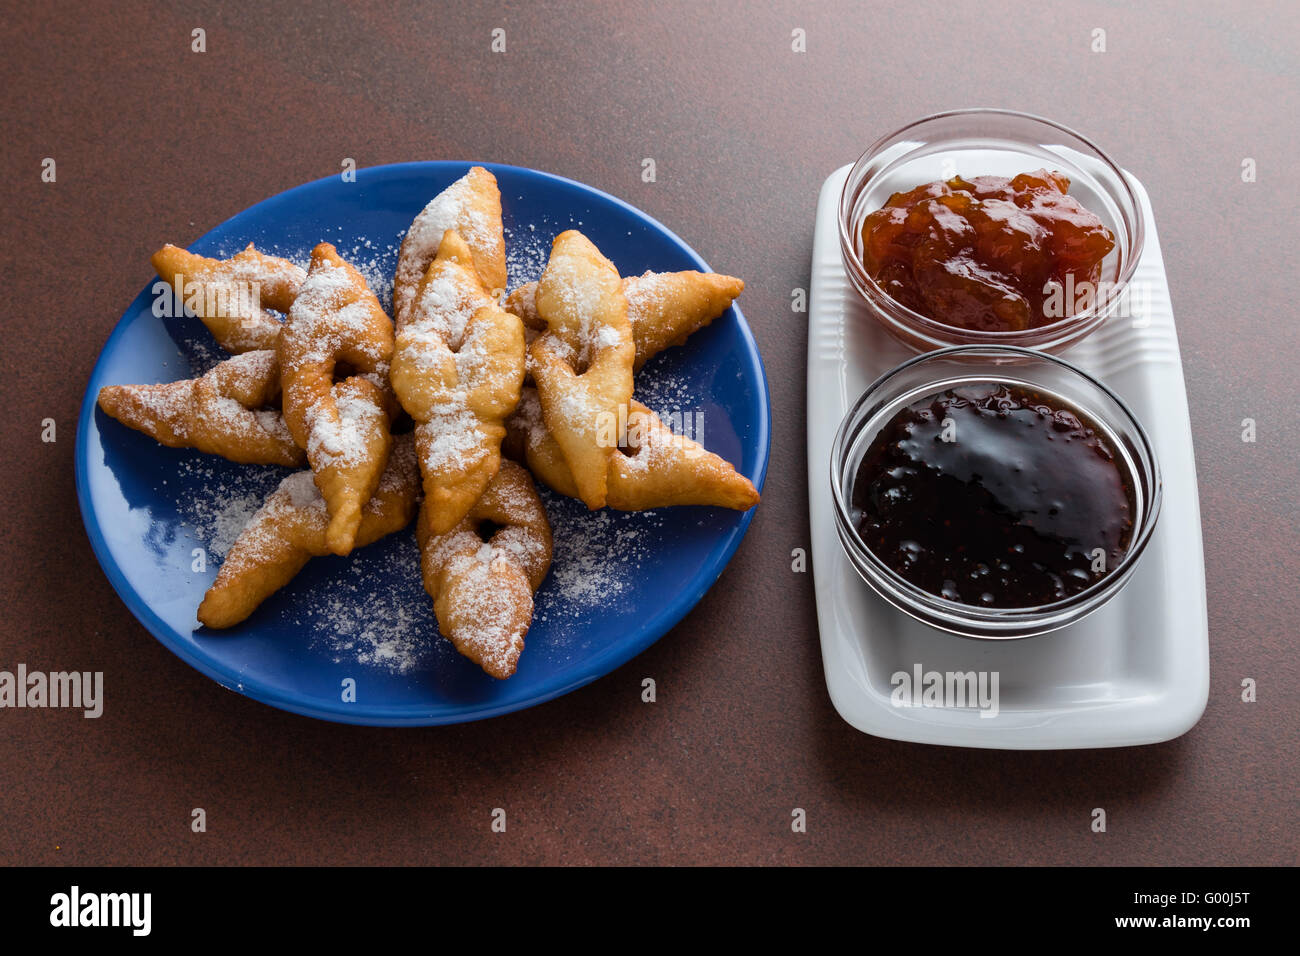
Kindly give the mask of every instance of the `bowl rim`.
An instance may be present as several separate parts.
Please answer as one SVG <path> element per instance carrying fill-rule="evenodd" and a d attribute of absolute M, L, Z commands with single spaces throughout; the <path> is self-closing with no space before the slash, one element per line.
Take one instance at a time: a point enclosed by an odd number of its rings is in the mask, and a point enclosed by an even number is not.
<path fill-rule="evenodd" d="M 842 546 L 847 550 L 846 534 L 881 580 L 870 580 L 850 553 L 850 563 L 882 597 L 920 621 L 964 637 L 997 640 L 1019 639 L 1046 633 L 1072 623 L 1109 601 L 1128 580 L 1158 523 L 1163 497 L 1163 477 L 1152 440 L 1127 402 L 1097 377 L 1058 356 L 1035 349 L 1005 345 L 968 344 L 943 348 L 915 355 L 877 377 L 852 404 L 838 426 L 831 449 L 829 474 L 836 521 Z M 1135 443 L 1150 466 L 1150 490 L 1141 521 L 1119 563 L 1104 577 L 1075 594 L 1048 604 L 1027 607 L 988 608 L 952 601 L 918 587 L 888 566 L 864 543 L 852 521 L 842 485 L 842 466 L 851 425 L 857 424 L 863 408 L 889 380 L 921 363 L 962 353 L 1002 353 L 1055 364 L 1099 389 L 1120 411 L 1134 430 Z M 957 619 L 951 627 L 915 613 L 909 602 Z M 954 629 L 961 623 L 992 628 L 994 633 L 973 632 Z M 1028 633 L 996 633 L 997 628 L 1031 627 L 1045 625 Z M 1057 623 L 1059 617 L 1083 606 L 1082 614 Z M 1133 461 L 1134 478 L 1140 485 L 1142 461 Z M 887 584 L 904 604 L 882 590 Z M 999 377 L 993 372 L 986 378 L 993 382 Z M 1102 418 L 1090 409 L 1085 409 L 1091 417 Z M 1111 428 L 1108 418 L 1100 421 Z"/>
<path fill-rule="evenodd" d="M 1145 218 L 1140 201 L 1125 171 L 1092 140 L 1070 127 L 1034 113 L 995 107 L 972 107 L 938 112 L 922 117 L 876 139 L 854 162 L 841 189 L 837 212 L 841 254 L 854 287 L 861 281 L 874 295 L 865 297 L 869 304 L 894 321 L 910 321 L 923 332 L 949 344 L 1017 345 L 1029 341 L 1052 340 L 1065 334 L 1067 343 L 1075 340 L 1069 333 L 1086 333 L 1108 317 L 1128 288 L 1135 273 L 1145 244 Z M 973 330 L 947 324 L 920 313 L 892 298 L 867 271 L 856 252 L 848 221 L 852 212 L 849 196 L 857 172 L 889 142 L 916 128 L 938 121 L 961 116 L 999 116 L 1040 124 L 1074 138 L 1095 152 L 1097 157 L 1116 177 L 1122 188 L 1122 197 L 1132 211 L 1133 227 L 1125 230 L 1129 241 L 1129 254 L 1105 297 L 1094 302 L 1089 308 L 1046 325 L 1024 330 Z M 954 334 L 969 341 L 952 342 Z"/>

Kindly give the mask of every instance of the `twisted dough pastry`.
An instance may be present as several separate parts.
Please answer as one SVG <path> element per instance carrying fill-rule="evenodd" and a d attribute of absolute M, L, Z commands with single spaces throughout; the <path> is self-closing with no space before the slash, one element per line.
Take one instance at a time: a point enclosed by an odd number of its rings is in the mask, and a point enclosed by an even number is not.
<path fill-rule="evenodd" d="M 331 519 L 326 537 L 331 551 L 344 556 L 351 550 L 361 521 L 361 509 L 374 493 L 384 469 L 391 444 L 389 403 L 383 387 L 393 350 L 393 326 L 359 272 L 341 258 L 331 244 L 322 243 L 313 248 L 309 272 L 283 326 L 277 349 L 281 370 L 284 417 L 297 444 L 304 449 Z M 345 364 L 355 374 L 335 385 L 334 373 Z"/>
<path fill-rule="evenodd" d="M 192 309 L 227 352 L 236 353 L 276 348 L 282 322 L 261 307 L 245 308 L 250 304 L 240 295 L 241 287 L 256 289 L 260 302 L 283 313 L 288 311 L 306 276 L 304 270 L 288 260 L 259 253 L 251 242 L 246 249 L 226 260 L 206 258 L 169 244 L 154 254 L 151 261 L 159 277 L 174 286 L 179 278 L 183 289 L 186 283 L 198 283 L 202 292 Z"/>
<path fill-rule="evenodd" d="M 401 244 L 394 282 L 393 301 L 394 316 L 399 328 L 406 322 L 418 288 L 430 264 L 435 258 L 446 231 L 454 229 L 465 239 L 472 252 L 474 265 L 484 287 L 495 295 L 505 290 L 507 274 L 499 187 L 494 176 L 484 168 L 475 165 L 462 177 L 432 199 L 413 221 Z"/>
<path fill-rule="evenodd" d="M 537 287 L 536 300 L 538 314 L 547 322 L 547 330 L 532 343 L 529 353 L 546 424 L 567 462 L 580 497 L 590 509 L 606 505 L 610 456 L 617 453 L 617 445 L 601 438 L 602 426 L 625 410 L 632 396 L 635 350 L 622 283 L 615 268 L 585 236 L 570 229 L 555 239 L 548 265 Z"/>
<path fill-rule="evenodd" d="M 279 411 L 268 408 L 280 395 L 279 367 L 274 350 L 247 352 L 221 362 L 200 378 L 155 385 L 123 385 L 102 387 L 97 404 L 106 414 L 170 447 L 192 448 L 242 463 L 301 466 L 307 458 L 294 441 Z"/>
<path fill-rule="evenodd" d="M 610 459 L 607 505 L 617 510 L 634 511 L 680 505 L 709 505 L 744 511 L 758 503 L 759 495 L 752 483 L 728 462 L 687 437 L 674 434 L 651 409 L 633 399 L 626 423 L 626 445 Z M 560 448 L 546 428 L 536 391 L 525 387 L 517 412 L 508 421 L 512 456 L 525 460 L 535 477 L 554 490 L 569 497 L 578 497 L 578 490 Z"/>
<path fill-rule="evenodd" d="M 488 674 L 502 681 L 514 674 L 533 615 L 533 595 L 549 571 L 552 552 L 552 536 L 546 514 L 528 471 L 513 462 L 503 461 L 497 474 L 463 520 L 446 535 L 434 535 L 429 526 L 427 505 L 421 509 L 417 530 L 425 588 L 433 600 L 440 632 L 465 656 L 476 662 Z M 486 541 L 481 535 L 487 526 L 496 529 Z"/>
<path fill-rule="evenodd" d="M 642 276 L 622 278 L 622 289 L 628 303 L 628 314 L 636 349 L 634 370 L 639 370 L 651 357 L 669 347 L 682 344 L 689 336 L 721 315 L 744 289 L 744 280 L 726 275 L 688 271 L 672 273 L 655 273 L 647 271 Z M 520 286 L 507 297 L 504 307 L 520 317 L 530 329 L 546 329 L 546 323 L 538 312 L 536 303 L 537 283 L 531 282 Z"/>
<path fill-rule="evenodd" d="M 449 229 L 417 292 L 408 317 L 398 333 L 390 377 L 400 403 L 416 422 L 416 438 L 425 494 L 424 514 L 433 534 L 444 534 L 457 525 L 484 491 L 501 464 L 500 446 L 506 432 L 503 421 L 517 405 L 526 367 L 523 325 L 517 317 L 501 309 L 482 289 L 468 245 L 458 233 Z"/>
<path fill-rule="evenodd" d="M 200 622 L 211 628 L 228 628 L 245 620 L 265 599 L 288 583 L 312 557 L 328 554 L 327 531 L 330 522 L 325 503 L 307 470 L 286 477 L 244 528 L 228 553 L 196 613 Z M 363 506 L 355 543 L 362 547 L 407 526 L 415 512 L 419 483 L 413 443 L 409 435 L 396 438 L 391 454 L 374 496 Z"/>

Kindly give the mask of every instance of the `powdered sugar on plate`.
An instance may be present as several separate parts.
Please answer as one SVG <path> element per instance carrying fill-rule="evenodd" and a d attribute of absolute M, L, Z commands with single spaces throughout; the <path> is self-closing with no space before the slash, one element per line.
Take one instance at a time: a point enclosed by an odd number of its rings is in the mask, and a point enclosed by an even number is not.
<path fill-rule="evenodd" d="M 543 622 L 551 639 L 563 645 L 572 638 L 571 624 L 579 625 L 592 614 L 610 606 L 628 591 L 651 552 L 656 530 L 662 527 L 663 517 L 656 511 L 625 513 L 608 510 L 590 511 L 580 502 L 557 494 L 542 486 L 538 486 L 552 526 L 553 540 L 553 562 L 547 579 L 535 598 L 534 626 Z"/>
<path fill-rule="evenodd" d="M 636 375 L 634 398 L 651 409 L 666 421 L 674 413 L 680 415 L 699 411 L 699 399 L 694 393 L 688 378 L 649 366 Z"/>
<path fill-rule="evenodd" d="M 430 668 L 439 657 L 456 651 L 438 636 L 431 605 L 421 583 L 418 547 L 409 528 L 364 551 L 358 553 L 303 600 L 293 619 L 310 638 L 311 646 L 329 654 L 334 663 L 353 663 L 403 674 Z"/>
<path fill-rule="evenodd" d="M 391 316 L 392 312 L 391 308 L 394 264 L 399 246 L 393 242 L 376 242 L 364 237 L 357 240 L 350 249 L 338 248 L 339 254 L 352 265 L 365 279 L 370 289 L 376 296 L 387 313 Z"/>
<path fill-rule="evenodd" d="M 353 663 L 403 674 L 433 667 L 440 658 L 455 657 L 455 649 L 438 635 L 431 602 L 424 591 L 413 530 L 409 528 L 355 552 L 347 558 L 314 558 L 287 587 L 256 611 L 254 615 L 276 614 L 275 604 L 287 602 L 277 613 L 294 624 L 311 646 L 341 664 Z M 163 482 L 201 490 L 177 495 L 176 508 L 185 526 L 204 547 L 214 565 L 225 558 L 237 537 L 285 478 L 305 480 L 314 494 L 309 471 L 293 472 L 278 468 L 238 466 L 218 458 L 194 455 L 179 462 L 173 480 Z"/>
<path fill-rule="evenodd" d="M 196 454 L 179 461 L 175 474 L 181 485 L 200 488 L 200 493 L 181 494 L 176 503 L 179 514 L 185 525 L 204 546 L 211 558 L 223 558 L 241 531 L 288 472 L 280 468 L 237 466 L 222 459 Z"/>
<path fill-rule="evenodd" d="M 549 258 L 553 235 L 549 229 L 538 229 L 535 223 L 515 228 L 506 227 L 504 231 L 507 255 L 506 260 L 510 292 L 526 283 L 540 279 Z"/>

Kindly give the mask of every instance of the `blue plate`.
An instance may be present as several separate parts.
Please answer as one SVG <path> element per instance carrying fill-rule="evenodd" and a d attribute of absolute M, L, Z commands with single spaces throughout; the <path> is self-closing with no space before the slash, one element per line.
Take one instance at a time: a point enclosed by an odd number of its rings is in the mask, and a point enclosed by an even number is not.
<path fill-rule="evenodd" d="M 480 719 L 526 708 L 573 690 L 619 667 L 667 632 L 706 594 L 736 550 L 753 514 L 697 506 L 631 514 L 587 511 L 580 503 L 544 493 L 557 538 L 552 572 L 537 594 L 535 618 L 517 673 L 504 683 L 486 676 L 440 637 L 418 570 L 418 553 L 411 529 L 343 558 L 318 558 L 239 627 L 219 633 L 199 626 L 194 613 L 235 533 L 287 471 L 236 464 L 187 450 L 168 449 L 98 412 L 94 399 L 105 384 L 166 382 L 200 373 L 221 357 L 202 325 L 193 318 L 156 317 L 152 281 L 123 314 L 99 358 L 83 401 L 76 445 L 76 480 L 83 518 L 97 558 L 127 607 L 166 647 L 222 685 L 285 710 L 334 721 L 379 725 L 432 725 Z M 351 183 L 336 175 L 289 190 L 240 213 L 190 245 L 197 253 L 225 257 L 248 244 L 304 262 L 316 241 L 329 241 L 364 272 L 387 306 L 400 236 L 427 201 L 466 171 L 467 163 L 421 162 L 362 169 Z M 734 307 L 684 346 L 661 353 L 637 375 L 637 397 L 730 461 L 761 490 L 769 455 L 769 398 L 761 358 L 741 312 Z M 650 217 L 614 197 L 561 177 L 517 167 L 487 164 L 502 191 L 511 287 L 540 275 L 554 234 L 576 227 L 593 240 L 624 274 L 709 268 L 681 239 Z"/>

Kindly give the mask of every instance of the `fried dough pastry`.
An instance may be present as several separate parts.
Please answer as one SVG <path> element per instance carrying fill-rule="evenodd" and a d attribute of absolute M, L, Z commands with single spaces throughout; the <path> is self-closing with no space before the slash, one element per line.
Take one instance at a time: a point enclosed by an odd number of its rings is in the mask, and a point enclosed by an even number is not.
<path fill-rule="evenodd" d="M 626 423 L 626 441 L 610 459 L 607 505 L 617 510 L 634 511 L 679 505 L 707 505 L 746 511 L 759 502 L 759 495 L 752 483 L 728 462 L 687 437 L 673 433 L 652 410 L 633 399 Z M 555 439 L 548 433 L 535 390 L 525 387 L 516 413 L 508 421 L 510 454 L 526 461 L 534 476 L 554 490 L 569 497 L 578 497 L 577 486 Z"/>
<path fill-rule="evenodd" d="M 571 230 L 560 234 L 554 241 L 551 256 L 536 292 L 537 311 L 548 327 L 530 346 L 531 372 L 536 383 L 544 418 L 568 465 L 580 497 L 590 509 L 606 505 L 610 457 L 618 452 L 615 443 L 601 440 L 602 427 L 625 411 L 632 395 L 635 350 L 622 283 L 612 263 L 581 233 Z"/>
<path fill-rule="evenodd" d="M 332 552 L 326 538 L 331 517 L 310 472 L 303 470 L 287 477 L 254 515 L 233 544 L 197 611 L 199 621 L 211 628 L 227 628 L 242 622 L 269 596 L 287 584 L 311 558 Z M 396 438 L 387 465 L 373 497 L 363 506 L 355 542 L 360 547 L 407 527 L 415 513 L 419 482 L 412 438 L 408 435 Z"/>
<path fill-rule="evenodd" d="M 491 676 L 503 680 L 514 674 L 533 615 L 533 596 L 549 570 L 552 552 L 552 536 L 546 513 L 527 470 L 512 462 L 503 460 L 499 470 L 467 515 L 448 534 L 438 535 L 430 530 L 428 502 L 421 510 L 417 530 L 425 588 L 433 600 L 439 630 L 454 646 Z M 486 541 L 481 534 L 495 528 Z"/>
<path fill-rule="evenodd" d="M 640 276 L 624 278 L 621 284 L 628 303 L 628 315 L 636 347 L 635 369 L 639 370 L 650 358 L 669 347 L 683 344 L 689 336 L 721 315 L 744 289 L 744 280 L 726 275 L 693 271 L 658 273 L 647 272 Z M 505 301 L 505 307 L 518 316 L 532 329 L 544 329 L 546 324 L 538 312 L 536 302 L 537 283 L 525 283 L 512 292 Z"/>
<path fill-rule="evenodd" d="M 484 288 L 495 295 L 506 288 L 507 276 L 500 195 L 495 177 L 484 168 L 476 166 L 432 199 L 415 218 L 401 244 L 393 287 L 394 317 L 399 329 L 405 324 L 418 287 L 430 264 L 434 260 L 446 231 L 453 228 L 462 236 L 472 251 L 474 264 Z"/>
<path fill-rule="evenodd" d="M 413 306 L 397 337 L 390 377 L 399 401 L 416 422 L 416 440 L 425 494 L 424 517 L 433 534 L 444 534 L 457 526 L 500 468 L 500 444 L 505 435 L 504 420 L 517 406 L 525 370 L 525 349 L 522 321 L 502 308 L 482 289 L 469 246 L 455 230 L 448 230 L 415 295 Z"/>
<path fill-rule="evenodd" d="M 277 402 L 280 394 L 279 366 L 273 349 L 243 353 L 220 363 L 198 378 L 157 385 L 118 385 L 101 388 L 97 403 L 105 413 L 133 429 L 144 432 L 170 448 L 192 448 L 242 463 L 301 466 L 307 458 L 293 439 L 279 410 L 268 407 Z"/>
<path fill-rule="evenodd" d="M 169 244 L 154 254 L 150 260 L 158 275 L 175 288 L 179 279 L 182 295 L 186 283 L 196 283 L 202 293 L 194 298 L 192 309 L 226 351 L 236 353 L 275 348 L 281 331 L 281 321 L 262 308 L 262 303 L 280 312 L 288 311 L 306 276 L 304 270 L 288 260 L 259 253 L 251 243 L 243 251 L 226 260 L 206 258 Z M 256 293 L 257 302 L 250 301 L 250 290 Z"/>
<path fill-rule="evenodd" d="M 372 497 L 383 472 L 391 446 L 389 402 L 383 388 L 375 380 L 386 381 L 394 345 L 392 324 L 362 276 L 326 242 L 313 248 L 309 273 L 285 321 L 277 350 L 281 371 L 284 418 L 297 444 L 304 449 L 331 519 L 326 537 L 331 551 L 344 556 L 351 550 L 362 518 L 362 506 Z M 341 365 L 355 373 L 336 385 L 333 378 Z"/>

